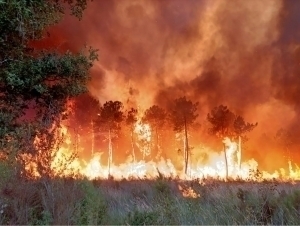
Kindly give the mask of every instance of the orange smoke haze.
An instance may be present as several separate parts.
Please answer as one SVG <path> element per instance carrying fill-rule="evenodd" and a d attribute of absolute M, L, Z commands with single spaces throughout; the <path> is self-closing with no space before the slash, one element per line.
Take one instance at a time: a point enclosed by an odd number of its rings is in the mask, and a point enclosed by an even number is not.
<path fill-rule="evenodd" d="M 288 167 L 281 150 L 274 140 L 275 133 L 281 128 L 290 131 L 297 141 L 300 134 L 300 122 L 298 117 L 300 110 L 300 47 L 300 16 L 298 12 L 300 1 L 290 0 L 250 0 L 191 0 L 187 1 L 177 0 L 105 0 L 90 2 L 81 22 L 67 16 L 63 22 L 49 29 L 50 36 L 34 44 L 36 48 L 55 48 L 62 50 L 78 51 L 86 44 L 99 49 L 99 60 L 92 69 L 92 79 L 89 85 L 90 93 L 102 103 L 109 100 L 119 100 L 127 107 L 137 107 L 144 110 L 155 104 L 165 107 L 175 98 L 185 95 L 189 99 L 199 102 L 199 123 L 203 126 L 193 134 L 192 143 L 196 148 L 202 144 L 211 144 L 212 140 L 207 133 L 208 123 L 206 119 L 207 113 L 219 104 L 227 105 L 231 111 L 243 116 L 248 122 L 258 122 L 258 126 L 249 135 L 249 140 L 246 144 L 245 158 L 254 158 L 265 168 L 272 169 L 278 166 Z M 300 157 L 297 153 L 299 146 L 294 143 L 293 150 L 294 163 Z M 220 142 L 210 147 L 219 151 L 222 147 Z M 173 150 L 165 150 L 172 154 Z"/>

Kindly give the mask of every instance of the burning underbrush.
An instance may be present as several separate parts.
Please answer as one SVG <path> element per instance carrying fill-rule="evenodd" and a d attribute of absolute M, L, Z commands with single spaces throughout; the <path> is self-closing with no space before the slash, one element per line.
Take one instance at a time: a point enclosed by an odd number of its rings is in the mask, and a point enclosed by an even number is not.
<path fill-rule="evenodd" d="M 158 160 L 133 160 L 130 155 L 125 162 L 118 164 L 112 162 L 109 164 L 103 164 L 103 152 L 96 152 L 88 159 L 80 158 L 73 145 L 66 127 L 63 127 L 58 130 L 60 135 L 63 134 L 60 139 L 56 139 L 54 147 L 50 151 L 40 147 L 44 147 L 37 138 L 34 143 L 37 147 L 35 154 L 22 154 L 19 157 L 24 167 L 23 174 L 24 178 L 36 179 L 46 177 L 52 178 L 57 177 L 78 179 L 86 178 L 90 180 L 107 179 L 111 178 L 118 181 L 126 179 L 127 180 L 141 179 L 154 180 L 158 177 L 163 177 L 175 180 L 179 179 L 188 181 L 197 180 L 203 181 L 209 179 L 224 181 L 254 181 L 258 182 L 269 181 L 279 181 L 283 182 L 300 180 L 300 168 L 295 164 L 290 161 L 287 162 L 287 169 L 280 168 L 272 172 L 260 170 L 258 162 L 253 159 L 242 161 L 240 165 L 235 161 L 229 160 L 235 156 L 231 154 L 236 146 L 236 142 L 230 142 L 227 148 L 227 171 L 223 154 L 215 152 L 206 153 L 205 161 L 200 158 L 196 161 L 190 162 L 186 174 L 181 165 L 176 164 L 170 159 L 166 159 L 162 157 Z M 149 130 L 140 136 L 146 137 Z M 225 174 L 228 170 L 228 176 Z"/>
<path fill-rule="evenodd" d="M 158 161 L 145 161 L 129 162 L 118 165 L 112 164 L 109 170 L 108 166 L 101 164 L 101 153 L 97 153 L 88 162 L 77 157 L 73 154 L 62 150 L 59 150 L 50 165 L 48 170 L 44 169 L 43 175 L 48 172 L 50 177 L 57 177 L 86 178 L 90 180 L 111 178 L 118 181 L 125 179 L 129 180 L 136 179 L 147 179 L 151 180 L 161 176 L 172 179 L 191 180 L 202 180 L 211 179 L 223 181 L 229 180 L 236 181 L 255 181 L 259 182 L 266 181 L 280 181 L 284 182 L 289 181 L 296 181 L 300 180 L 300 168 L 295 164 L 288 162 L 289 168 L 287 172 L 282 168 L 271 173 L 266 171 L 260 171 L 258 168 L 258 163 L 253 159 L 246 162 L 243 162 L 240 169 L 236 166 L 229 166 L 230 175 L 226 178 L 225 171 L 225 164 L 221 155 L 215 155 L 214 162 L 209 165 L 195 164 L 188 168 L 188 173 L 186 174 L 181 170 L 174 166 L 170 159 L 166 160 L 162 158 Z M 27 155 L 27 164 L 25 168 L 26 174 L 28 178 L 35 179 L 42 177 L 37 166 L 39 161 L 39 160 L 32 161 Z"/>

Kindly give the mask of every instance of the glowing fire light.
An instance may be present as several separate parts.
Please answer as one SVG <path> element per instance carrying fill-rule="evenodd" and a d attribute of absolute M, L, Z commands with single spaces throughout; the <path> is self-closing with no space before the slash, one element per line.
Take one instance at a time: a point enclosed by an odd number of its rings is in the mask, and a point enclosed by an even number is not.
<path fill-rule="evenodd" d="M 150 161 L 147 162 L 143 160 L 135 162 L 130 161 L 119 165 L 111 165 L 110 174 L 116 180 L 135 178 L 144 178 L 153 179 L 162 175 L 166 177 L 183 179 L 187 180 L 211 178 L 221 179 L 225 179 L 226 173 L 225 163 L 223 154 L 211 154 L 209 163 L 205 165 L 199 163 L 195 165 L 189 165 L 188 172 L 186 176 L 182 170 L 178 170 L 170 160 L 161 158 L 158 162 Z M 101 157 L 103 153 L 95 153 L 89 161 L 82 161 L 77 157 L 72 159 L 72 150 L 62 146 L 56 153 L 51 163 L 51 170 L 55 172 L 54 175 L 61 175 L 74 177 L 79 176 L 83 176 L 90 179 L 101 178 L 107 178 L 108 174 L 108 167 L 101 164 Z M 237 164 L 233 159 L 237 149 L 237 144 L 228 138 L 225 139 L 226 147 L 226 152 L 228 156 L 229 177 L 233 179 L 254 180 L 258 181 L 278 179 L 283 180 L 300 180 L 300 169 L 297 165 L 293 168 L 291 160 L 288 162 L 289 166 L 289 173 L 286 173 L 284 169 L 280 169 L 272 173 L 263 171 L 261 172 L 258 171 L 258 163 L 253 159 L 241 163 L 241 169 L 237 168 Z M 150 141 L 151 137 L 151 133 L 150 126 L 137 122 L 135 132 L 140 140 Z M 32 161 L 34 156 L 28 155 L 22 155 L 23 160 L 28 163 L 25 168 L 30 175 L 34 178 L 41 177 L 37 171 L 37 166 L 36 161 Z M 189 197 L 196 198 L 200 196 L 194 192 L 191 188 L 185 188 L 179 187 L 185 197 Z M 66 127 L 62 127 L 61 131 L 65 134 L 65 144 L 70 147 L 70 138 Z"/>

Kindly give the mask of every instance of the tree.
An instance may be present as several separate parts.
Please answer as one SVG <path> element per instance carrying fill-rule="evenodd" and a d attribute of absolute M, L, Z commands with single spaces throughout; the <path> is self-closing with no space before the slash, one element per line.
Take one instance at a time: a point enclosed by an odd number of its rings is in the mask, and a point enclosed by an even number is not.
<path fill-rule="evenodd" d="M 146 110 L 142 119 L 143 122 L 149 124 L 151 128 L 152 132 L 154 132 L 155 136 L 155 145 L 157 157 L 160 155 L 160 143 L 159 141 L 160 131 L 163 127 L 165 123 L 167 115 L 164 109 L 163 109 L 156 105 L 152 105 L 149 109 Z"/>
<path fill-rule="evenodd" d="M 187 173 L 190 151 L 188 139 L 188 132 L 189 126 L 190 126 L 194 123 L 198 116 L 196 113 L 198 105 L 198 102 L 194 103 L 191 101 L 186 99 L 186 97 L 185 96 L 174 100 L 174 101 L 170 110 L 171 116 L 170 114 L 171 123 L 172 121 L 174 128 L 173 126 L 174 131 L 179 132 L 184 132 L 184 170 L 186 175 Z"/>
<path fill-rule="evenodd" d="M 135 163 L 136 159 L 134 145 L 134 133 L 135 123 L 136 123 L 138 119 L 137 118 L 137 113 L 138 113 L 137 109 L 131 108 L 127 113 L 127 115 L 125 121 L 127 126 L 129 127 L 130 131 L 131 144 L 132 150 L 132 154 L 133 160 Z"/>
<path fill-rule="evenodd" d="M 246 123 L 243 117 L 239 116 L 237 116 L 234 121 L 233 124 L 233 130 L 235 134 L 238 138 L 238 156 L 237 154 L 238 160 L 238 165 L 240 170 L 241 168 L 241 162 L 242 150 L 242 146 L 241 148 L 243 135 L 244 134 L 253 130 L 258 124 L 258 123 L 253 124 L 249 123 Z"/>
<path fill-rule="evenodd" d="M 286 153 L 284 153 L 287 157 L 288 161 L 292 160 L 291 159 L 291 155 L 290 150 L 293 143 L 293 138 L 291 132 L 288 131 L 288 130 L 280 128 L 277 132 L 275 136 L 276 141 L 280 144 L 279 145 L 283 147 L 285 151 L 284 152 Z"/>
<path fill-rule="evenodd" d="M 233 122 L 235 118 L 235 115 L 226 107 L 228 106 L 219 105 L 221 106 L 216 107 L 207 115 L 207 119 L 211 124 L 212 128 L 209 128 L 209 133 L 223 139 L 226 137 L 232 137 L 233 133 Z M 226 151 L 225 143 L 224 142 L 223 147 L 225 160 L 226 174 L 226 178 L 228 178 L 228 161 Z"/>
<path fill-rule="evenodd" d="M 110 176 L 110 171 L 112 163 L 112 151 L 113 153 L 112 144 L 112 138 L 117 135 L 117 133 L 120 129 L 120 125 L 124 118 L 123 111 L 122 112 L 123 106 L 123 104 L 119 101 L 109 101 L 104 103 L 104 104 L 100 109 L 100 111 L 99 116 L 96 121 L 99 126 L 100 131 L 104 133 L 108 140 L 108 176 Z"/>
<path fill-rule="evenodd" d="M 72 15 L 81 18 L 83 10 L 86 8 L 87 0 L 56 0 L 52 1 L 44 0 L 30 0 L 26 1 L 14 0 L 1 0 L 0 7 L 6 10 L 1 10 L 0 15 L 0 119 L 1 128 L 0 131 L 1 151 L 11 152 L 13 146 L 17 149 L 23 150 L 32 149 L 32 143 L 36 135 L 40 129 L 46 126 L 49 128 L 55 124 L 61 119 L 61 115 L 65 110 L 65 104 L 68 99 L 86 91 L 86 85 L 89 78 L 89 71 L 93 62 L 98 58 L 95 50 L 89 48 L 88 53 L 84 52 L 75 54 L 70 52 L 62 53 L 35 50 L 29 43 L 33 40 L 37 40 L 43 37 L 46 28 L 60 21 L 69 6 Z M 28 109 L 34 111 L 28 118 Z M 30 146 L 26 149 L 23 145 Z"/>
<path fill-rule="evenodd" d="M 93 97 L 88 93 L 86 93 L 74 98 L 72 105 L 72 111 L 71 115 L 68 120 L 71 128 L 72 126 L 73 128 L 75 133 L 75 137 L 82 135 L 84 135 L 87 140 L 91 145 L 91 153 L 93 156 L 95 149 L 95 133 L 94 122 L 98 116 L 98 114 L 100 110 L 100 104 L 98 100 Z"/>

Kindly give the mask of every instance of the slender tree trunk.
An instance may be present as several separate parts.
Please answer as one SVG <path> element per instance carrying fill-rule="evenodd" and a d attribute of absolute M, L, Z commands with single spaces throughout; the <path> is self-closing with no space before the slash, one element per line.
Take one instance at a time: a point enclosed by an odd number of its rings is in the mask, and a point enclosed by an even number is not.
<path fill-rule="evenodd" d="M 135 152 L 134 147 L 134 140 L 133 136 L 134 132 L 133 134 L 133 128 L 131 128 L 131 140 L 132 150 L 133 162 L 136 162 Z"/>
<path fill-rule="evenodd" d="M 160 154 L 159 151 L 159 139 L 158 130 L 159 129 L 155 128 L 156 140 L 156 156 L 157 160 Z"/>
<path fill-rule="evenodd" d="M 228 177 L 228 163 L 227 158 L 226 147 L 224 143 L 223 146 L 225 160 L 225 166 L 226 170 L 225 168 L 226 172 L 226 176 L 225 178 L 227 181 Z"/>
<path fill-rule="evenodd" d="M 183 159 L 184 170 L 185 172 L 186 160 L 186 140 L 184 134 L 183 135 L 183 149 L 184 161 Z"/>
<path fill-rule="evenodd" d="M 187 174 L 188 165 L 189 157 L 189 146 L 188 141 L 187 128 L 186 119 L 184 123 L 185 140 L 186 141 L 185 144 L 186 144 L 185 147 L 185 152 L 184 150 L 185 154 L 185 174 Z"/>
<path fill-rule="evenodd" d="M 75 152 L 78 153 L 78 148 L 79 150 L 78 146 L 79 148 L 79 126 L 76 126 L 75 133 L 76 134 L 75 137 Z"/>
<path fill-rule="evenodd" d="M 92 127 L 92 142 L 91 151 L 92 157 L 94 154 L 94 147 L 95 137 L 94 128 L 94 124 L 93 119 L 91 123 Z"/>
<path fill-rule="evenodd" d="M 239 134 L 238 139 L 238 150 L 237 157 L 239 170 L 241 170 L 241 163 L 242 149 L 241 144 L 242 144 L 241 140 L 241 136 Z"/>
<path fill-rule="evenodd" d="M 111 134 L 111 130 L 109 127 L 109 139 L 108 137 L 109 143 L 109 148 L 108 146 L 109 150 L 108 163 L 108 177 L 110 177 L 111 170 L 112 158 L 112 147 Z"/>

